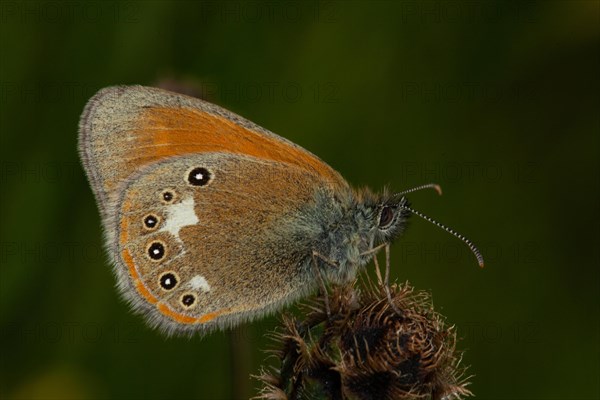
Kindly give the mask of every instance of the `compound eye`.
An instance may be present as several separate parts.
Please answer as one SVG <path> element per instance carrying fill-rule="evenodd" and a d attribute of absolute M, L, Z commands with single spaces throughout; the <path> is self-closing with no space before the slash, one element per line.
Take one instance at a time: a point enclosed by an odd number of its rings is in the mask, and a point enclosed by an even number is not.
<path fill-rule="evenodd" d="M 394 211 L 392 207 L 390 206 L 384 206 L 381 211 L 379 219 L 379 229 L 385 229 L 389 227 L 393 221 L 394 217 Z"/>

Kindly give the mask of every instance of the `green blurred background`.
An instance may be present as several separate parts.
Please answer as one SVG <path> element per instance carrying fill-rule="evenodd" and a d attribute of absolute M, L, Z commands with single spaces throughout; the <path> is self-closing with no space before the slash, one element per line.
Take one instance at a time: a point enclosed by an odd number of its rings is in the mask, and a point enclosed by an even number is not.
<path fill-rule="evenodd" d="M 53 398 L 228 399 L 239 393 L 248 398 L 257 385 L 247 377 L 259 370 L 268 343 L 264 336 L 276 323 L 275 317 L 200 339 L 166 338 L 149 328 L 119 299 L 102 246 L 99 215 L 76 153 L 77 122 L 87 99 L 102 87 L 123 83 L 184 87 L 308 148 L 342 173 L 352 184 L 404 189 L 432 181 L 442 184 L 444 197 L 425 192 L 411 195 L 414 207 L 473 239 L 488 259 L 482 271 L 463 243 L 416 217 L 407 233 L 392 248 L 393 277 L 432 293 L 435 305 L 458 329 L 465 364 L 471 365 L 472 389 L 479 399 L 590 399 L 599 397 L 599 139 L 600 6 L 598 1 L 454 2 L 190 2 L 186 1 L 110 2 L 78 1 L 0 2 L 1 59 L 0 98 L 1 169 L 0 310 L 1 340 L 0 397 L 8 399 Z"/>

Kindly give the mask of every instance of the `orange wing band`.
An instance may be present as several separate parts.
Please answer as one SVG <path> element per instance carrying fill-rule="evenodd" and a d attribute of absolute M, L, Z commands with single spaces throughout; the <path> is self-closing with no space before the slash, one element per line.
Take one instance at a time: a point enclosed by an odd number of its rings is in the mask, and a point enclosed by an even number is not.
<path fill-rule="evenodd" d="M 277 161 L 299 166 L 304 169 L 311 170 L 335 184 L 344 182 L 340 175 L 320 159 L 301 148 L 265 134 L 248 129 L 225 118 L 194 109 L 176 109 L 165 107 L 152 107 L 144 110 L 139 116 L 137 129 L 131 131 L 132 136 L 127 148 L 136 148 L 135 158 L 131 158 L 129 168 L 133 170 L 148 163 L 179 155 L 208 152 L 226 152 L 246 155 L 267 160 Z"/>

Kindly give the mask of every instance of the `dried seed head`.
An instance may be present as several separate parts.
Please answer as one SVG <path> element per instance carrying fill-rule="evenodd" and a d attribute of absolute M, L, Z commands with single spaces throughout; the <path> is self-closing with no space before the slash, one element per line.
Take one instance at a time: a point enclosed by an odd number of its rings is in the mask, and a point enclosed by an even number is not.
<path fill-rule="evenodd" d="M 464 376 L 465 369 L 459 365 L 461 354 L 455 351 L 456 336 L 453 327 L 445 327 L 443 317 L 434 311 L 429 296 L 423 292 L 415 293 L 408 284 L 391 286 L 392 301 L 400 313 L 396 312 L 387 299 L 384 289 L 366 281 L 366 289 L 361 292 L 356 287 L 355 283 L 333 289 L 329 299 L 332 314 L 329 320 L 321 302 L 313 300 L 303 306 L 301 319 L 289 316 L 284 317 L 282 327 L 274 336 L 277 344 L 275 353 L 280 361 L 279 367 L 268 373 L 264 369 L 258 378 L 263 384 L 258 399 L 429 399 L 438 400 L 471 396 L 471 392 L 466 387 L 468 383 Z"/>

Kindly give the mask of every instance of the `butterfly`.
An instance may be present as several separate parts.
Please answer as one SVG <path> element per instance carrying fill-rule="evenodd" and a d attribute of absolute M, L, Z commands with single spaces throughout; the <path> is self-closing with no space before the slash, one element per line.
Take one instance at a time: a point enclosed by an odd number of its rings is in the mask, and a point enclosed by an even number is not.
<path fill-rule="evenodd" d="M 411 214 L 427 217 L 410 208 L 405 194 L 425 188 L 440 189 L 434 183 L 399 193 L 384 191 L 378 195 L 368 190 L 352 188 L 340 174 L 307 150 L 223 108 L 195 98 L 154 88 L 139 86 L 118 86 L 103 89 L 90 99 L 81 117 L 79 128 L 79 154 L 100 211 L 107 249 L 113 264 L 119 290 L 135 311 L 144 315 L 149 324 L 167 333 L 204 333 L 233 326 L 271 313 L 329 283 L 342 284 L 351 281 L 382 247 L 389 250 L 389 244 L 402 233 Z M 466 241 L 483 266 L 483 259 L 472 243 L 439 223 L 431 221 Z"/>

